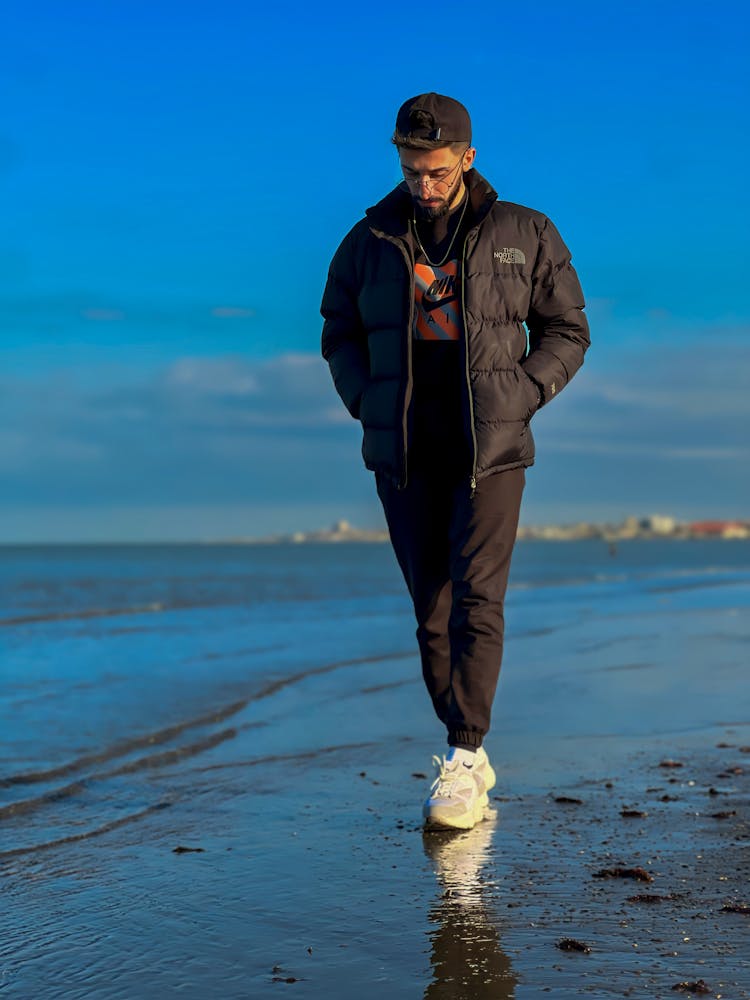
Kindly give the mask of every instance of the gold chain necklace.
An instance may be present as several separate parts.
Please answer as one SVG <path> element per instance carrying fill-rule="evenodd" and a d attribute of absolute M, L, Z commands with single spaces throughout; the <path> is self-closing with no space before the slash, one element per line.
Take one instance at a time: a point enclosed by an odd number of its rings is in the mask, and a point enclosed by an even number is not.
<path fill-rule="evenodd" d="M 416 216 L 413 216 L 414 231 L 418 246 L 426 261 L 430 267 L 442 267 L 449 258 L 452 248 L 462 224 L 468 203 L 468 196 L 465 196 L 463 208 L 453 235 L 444 258 L 439 262 L 435 262 L 431 261 L 420 239 L 417 227 Z"/>

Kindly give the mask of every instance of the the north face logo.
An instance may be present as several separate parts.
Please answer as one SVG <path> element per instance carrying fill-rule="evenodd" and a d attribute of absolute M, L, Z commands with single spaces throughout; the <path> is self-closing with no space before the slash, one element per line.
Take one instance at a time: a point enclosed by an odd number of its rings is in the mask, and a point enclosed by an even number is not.
<path fill-rule="evenodd" d="M 522 250 L 514 247 L 505 247 L 493 250 L 493 257 L 497 262 L 504 263 L 518 263 L 522 264 L 526 262 L 526 257 Z"/>

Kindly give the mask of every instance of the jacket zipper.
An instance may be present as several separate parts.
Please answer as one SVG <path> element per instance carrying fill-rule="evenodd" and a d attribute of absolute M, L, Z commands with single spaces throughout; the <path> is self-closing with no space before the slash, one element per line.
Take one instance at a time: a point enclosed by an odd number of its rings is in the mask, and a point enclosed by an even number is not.
<path fill-rule="evenodd" d="M 473 394 L 470 379 L 468 331 L 466 311 L 465 276 L 466 266 L 466 251 L 469 234 L 467 234 L 463 244 L 461 267 L 461 306 L 464 332 L 465 354 L 465 370 L 468 394 L 470 425 L 472 437 L 472 471 L 470 479 L 470 498 L 474 497 L 476 490 L 477 444 L 474 414 Z"/>
<path fill-rule="evenodd" d="M 404 257 L 410 277 L 409 301 L 410 305 L 406 339 L 407 345 L 407 382 L 405 394 L 402 421 L 403 449 L 403 481 L 400 488 L 405 490 L 408 480 L 408 413 L 413 387 L 413 371 L 412 348 L 415 301 L 415 271 L 413 262 L 403 245 L 399 242 L 399 247 Z"/>

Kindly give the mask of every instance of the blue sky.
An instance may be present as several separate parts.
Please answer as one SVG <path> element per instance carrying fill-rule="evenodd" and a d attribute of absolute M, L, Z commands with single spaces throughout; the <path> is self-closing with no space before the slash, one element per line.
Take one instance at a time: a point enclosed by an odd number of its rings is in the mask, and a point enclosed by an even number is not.
<path fill-rule="evenodd" d="M 588 301 L 593 343 L 583 370 L 560 398 L 534 418 L 538 462 L 528 476 L 523 521 L 597 520 L 658 511 L 684 517 L 750 516 L 749 302 L 746 291 L 749 12 L 745 3 L 633 3 L 616 10 L 600 3 L 474 4 L 464 15 L 454 3 L 422 7 L 285 4 L 156 3 L 15 3 L 5 10 L 0 72 L 6 99 L 0 130 L 0 181 L 4 193 L 0 248 L 0 541 L 222 537 L 318 527 L 342 516 L 364 526 L 383 523 L 371 477 L 361 466 L 359 429 L 341 407 L 319 352 L 319 301 L 330 256 L 349 227 L 400 178 L 389 137 L 398 105 L 411 94 L 433 89 L 460 98 L 472 112 L 478 166 L 504 197 L 549 213 L 570 246 Z"/>

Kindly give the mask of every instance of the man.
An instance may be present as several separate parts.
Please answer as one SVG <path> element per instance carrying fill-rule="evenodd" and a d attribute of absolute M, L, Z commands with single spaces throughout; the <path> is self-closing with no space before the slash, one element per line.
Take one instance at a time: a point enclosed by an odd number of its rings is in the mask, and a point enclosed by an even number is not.
<path fill-rule="evenodd" d="M 322 348 L 338 392 L 351 415 L 363 423 L 363 461 L 374 473 L 394 549 L 413 601 L 423 676 L 437 716 L 447 729 L 449 753 L 435 760 L 440 770 L 422 810 L 427 824 L 467 829 L 482 818 L 495 775 L 481 743 L 488 730 L 503 649 L 503 605 L 527 467 L 534 463 L 534 445 L 529 423 L 535 411 L 555 398 L 582 364 L 589 339 L 582 292 L 567 249 L 552 223 L 541 213 L 502 200 L 474 167 L 470 117 L 465 107 L 452 98 L 430 92 L 408 100 L 399 111 L 393 136 L 405 181 L 372 208 L 343 240 L 331 263 L 321 309 L 324 320 Z"/>

